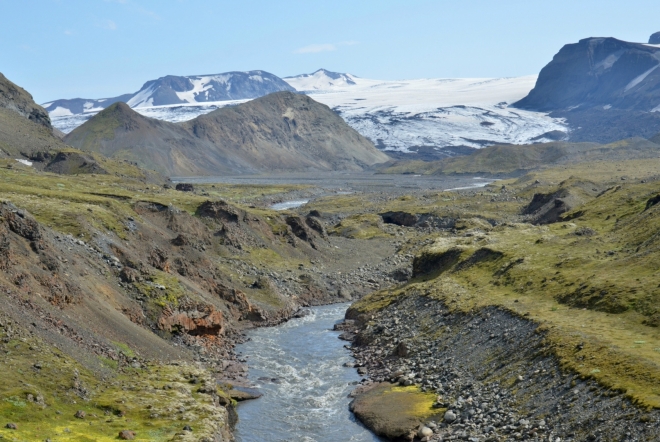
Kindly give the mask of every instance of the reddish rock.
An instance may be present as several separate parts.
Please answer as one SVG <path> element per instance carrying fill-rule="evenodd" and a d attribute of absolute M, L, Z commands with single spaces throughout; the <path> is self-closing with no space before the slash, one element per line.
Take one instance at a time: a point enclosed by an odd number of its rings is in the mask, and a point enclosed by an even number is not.
<path fill-rule="evenodd" d="M 132 431 L 127 430 L 123 430 L 119 432 L 118 438 L 122 440 L 134 440 L 136 435 L 136 433 Z"/>
<path fill-rule="evenodd" d="M 163 313 L 158 322 L 160 329 L 170 331 L 177 330 L 184 331 L 192 335 L 220 335 L 224 333 L 225 325 L 224 317 L 221 311 L 217 311 L 213 306 L 207 305 L 198 305 L 192 308 L 184 310 L 176 310 L 166 309 Z"/>

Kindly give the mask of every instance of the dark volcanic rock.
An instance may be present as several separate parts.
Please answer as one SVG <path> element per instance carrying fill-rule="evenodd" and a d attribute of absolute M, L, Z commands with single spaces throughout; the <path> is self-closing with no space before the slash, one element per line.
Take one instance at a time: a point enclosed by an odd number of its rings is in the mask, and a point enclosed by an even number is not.
<path fill-rule="evenodd" d="M 179 191 L 190 192 L 194 191 L 194 187 L 192 184 L 188 183 L 179 183 L 177 184 L 176 185 L 175 190 Z"/>
<path fill-rule="evenodd" d="M 586 38 L 574 44 L 565 45 L 553 59 L 540 73 L 535 87 L 526 97 L 514 104 L 515 107 L 541 111 L 551 111 L 579 107 L 586 108 L 595 107 L 647 111 L 654 109 L 660 102 L 660 69 L 660 49 L 641 44 L 627 42 L 611 38 Z"/>
<path fill-rule="evenodd" d="M 405 226 L 409 227 L 413 226 L 417 223 L 418 219 L 417 215 L 405 212 L 398 211 L 396 212 L 390 212 L 382 213 L 381 216 L 384 222 L 389 224 L 393 224 L 401 226 Z"/>
<path fill-rule="evenodd" d="M 648 43 L 651 44 L 660 44 L 660 32 L 656 32 L 650 36 Z"/>

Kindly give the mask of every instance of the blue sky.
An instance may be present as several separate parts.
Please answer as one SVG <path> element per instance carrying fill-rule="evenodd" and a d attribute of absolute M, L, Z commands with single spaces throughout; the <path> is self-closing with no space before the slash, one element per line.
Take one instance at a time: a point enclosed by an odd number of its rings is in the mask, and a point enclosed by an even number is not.
<path fill-rule="evenodd" d="M 354 0 L 308 1 L 290 0 L 236 0 L 232 1 L 170 0 L 0 0 L 2 14 L 0 72 L 32 93 L 36 101 L 41 103 L 59 98 L 102 98 L 137 91 L 145 81 L 167 75 L 207 74 L 238 70 L 262 69 L 280 76 L 311 72 L 321 67 L 369 78 L 394 79 L 433 77 L 494 77 L 536 74 L 563 45 L 590 36 L 611 36 L 630 41 L 647 41 L 649 34 L 660 30 L 660 0 L 497 0 Z"/>

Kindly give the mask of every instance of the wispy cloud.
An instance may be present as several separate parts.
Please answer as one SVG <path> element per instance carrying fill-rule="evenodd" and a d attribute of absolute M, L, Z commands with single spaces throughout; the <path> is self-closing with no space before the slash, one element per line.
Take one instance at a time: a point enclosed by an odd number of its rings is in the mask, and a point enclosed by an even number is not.
<path fill-rule="evenodd" d="M 104 29 L 113 31 L 117 29 L 117 24 L 112 20 L 104 20 L 100 21 L 98 26 Z"/>
<path fill-rule="evenodd" d="M 333 51 L 337 50 L 337 46 L 333 44 L 312 44 L 314 45 L 309 45 L 298 49 L 294 52 L 299 54 L 312 53 L 316 53 Z"/>
<path fill-rule="evenodd" d="M 64 30 L 63 33 L 65 35 L 70 36 L 74 35 L 74 31 L 70 30 L 66 29 L 68 30 Z"/>
<path fill-rule="evenodd" d="M 314 44 L 302 47 L 295 50 L 294 53 L 301 54 L 319 53 L 324 52 L 329 52 L 338 50 L 342 46 L 351 46 L 359 43 L 355 41 L 345 41 L 338 43 Z"/>

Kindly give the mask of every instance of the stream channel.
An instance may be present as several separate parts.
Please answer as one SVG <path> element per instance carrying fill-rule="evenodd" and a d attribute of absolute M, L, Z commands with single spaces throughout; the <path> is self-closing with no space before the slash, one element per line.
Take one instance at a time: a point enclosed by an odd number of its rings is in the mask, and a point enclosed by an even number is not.
<path fill-rule="evenodd" d="M 348 408 L 350 400 L 347 396 L 355 387 L 360 378 L 355 369 L 344 367 L 344 363 L 353 361 L 343 341 L 337 338 L 340 333 L 332 330 L 334 324 L 343 319 L 348 303 L 311 308 L 311 314 L 301 318 L 297 318 L 275 327 L 259 328 L 248 332 L 249 341 L 236 347 L 237 352 L 248 359 L 250 381 L 264 394 L 261 398 L 241 403 L 238 407 L 239 422 L 236 429 L 236 437 L 239 442 L 334 442 L 343 441 L 368 442 L 381 440 L 372 434 L 356 420 Z"/>

